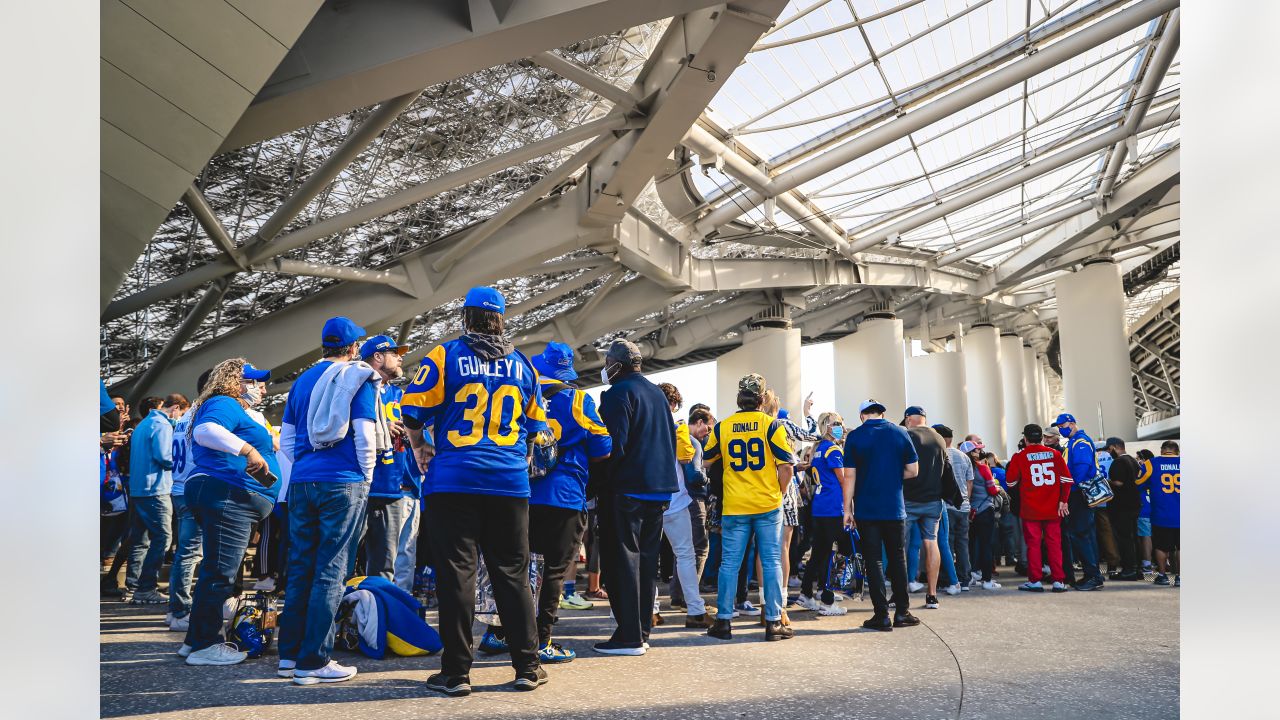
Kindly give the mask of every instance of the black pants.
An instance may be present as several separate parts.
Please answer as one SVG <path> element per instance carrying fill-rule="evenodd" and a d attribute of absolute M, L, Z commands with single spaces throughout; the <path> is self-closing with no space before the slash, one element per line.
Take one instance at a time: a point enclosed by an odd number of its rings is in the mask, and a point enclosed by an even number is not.
<path fill-rule="evenodd" d="M 287 574 L 289 540 L 287 503 L 280 503 L 259 525 L 260 538 L 255 559 L 255 575 L 259 578 L 276 577 L 276 592 L 283 593 Z"/>
<path fill-rule="evenodd" d="M 439 605 L 439 628 L 442 641 L 441 670 L 447 677 L 468 676 L 473 661 L 472 646 L 478 557 L 482 551 L 492 585 L 497 608 L 509 645 L 512 665 L 518 673 L 531 671 L 538 666 L 533 600 L 529 583 L 529 508 L 527 499 L 479 494 L 437 493 L 429 498 L 426 512 L 435 564 Z"/>
<path fill-rule="evenodd" d="M 904 541 L 905 535 L 905 520 L 881 521 L 859 520 L 856 524 L 860 536 L 861 548 L 867 572 L 867 578 L 875 617 L 888 617 L 888 609 L 884 586 L 885 570 L 882 564 L 882 551 L 887 559 L 889 579 L 892 587 L 892 600 L 895 606 L 895 615 L 905 613 L 909 608 Z"/>
<path fill-rule="evenodd" d="M 1139 562 L 1139 544 L 1137 534 L 1137 528 L 1138 512 L 1115 509 L 1108 509 L 1110 524 L 1115 537 L 1121 562 L 1121 570 L 1126 573 L 1135 573 L 1140 571 Z"/>
<path fill-rule="evenodd" d="M 783 548 L 783 552 L 789 553 L 789 566 L 794 574 L 800 566 L 805 553 L 813 546 L 814 534 L 814 521 L 811 504 L 805 504 L 799 511 L 800 526 L 793 532 L 790 548 Z"/>
<path fill-rule="evenodd" d="M 557 621 L 564 577 L 570 565 L 576 558 L 579 542 L 586 524 L 586 512 L 545 505 L 530 505 L 529 510 L 529 548 L 531 552 L 541 554 L 544 559 L 543 578 L 537 604 L 536 627 L 540 646 L 545 646 L 551 639 L 552 627 Z"/>
<path fill-rule="evenodd" d="M 609 602 L 618 626 L 610 640 L 631 647 L 640 647 L 650 634 L 652 622 L 652 605 L 654 597 L 663 514 L 669 503 L 665 501 L 646 501 L 619 494 L 611 496 L 602 496 L 599 501 L 602 561 L 602 581 L 609 595 Z"/>
<path fill-rule="evenodd" d="M 981 512 L 977 513 L 972 522 L 971 531 L 975 538 L 975 549 L 974 566 L 981 574 L 981 581 L 986 582 L 991 580 L 994 567 L 995 513 L 993 508 L 988 508 Z"/>
<path fill-rule="evenodd" d="M 813 598 L 815 582 L 821 584 L 821 601 L 828 605 L 834 602 L 834 593 L 827 586 L 827 575 L 833 544 L 837 546 L 840 553 L 847 556 L 853 554 L 852 542 L 848 532 L 844 530 L 842 517 L 813 517 L 811 521 L 812 533 L 812 554 L 803 574 L 801 592 L 808 597 Z"/>

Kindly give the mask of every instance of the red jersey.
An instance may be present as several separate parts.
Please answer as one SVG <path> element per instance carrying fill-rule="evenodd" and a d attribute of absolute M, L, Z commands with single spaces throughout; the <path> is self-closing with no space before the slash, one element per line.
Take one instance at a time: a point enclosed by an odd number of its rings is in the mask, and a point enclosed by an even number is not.
<path fill-rule="evenodd" d="M 1006 482 L 1009 488 L 1021 485 L 1020 495 L 1021 501 L 1020 517 L 1027 520 L 1054 520 L 1058 518 L 1058 503 L 1067 501 L 1072 481 L 1067 464 L 1059 452 L 1040 444 L 1033 444 L 1016 453 L 1006 466 Z"/>

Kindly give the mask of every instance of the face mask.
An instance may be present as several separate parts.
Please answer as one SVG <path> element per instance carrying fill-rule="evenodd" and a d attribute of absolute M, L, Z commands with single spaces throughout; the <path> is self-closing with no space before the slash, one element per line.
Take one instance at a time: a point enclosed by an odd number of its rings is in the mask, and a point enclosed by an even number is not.
<path fill-rule="evenodd" d="M 263 395 L 262 388 L 255 383 L 248 388 L 242 395 L 242 397 L 251 407 L 261 402 Z"/>
<path fill-rule="evenodd" d="M 838 439 L 842 438 L 845 429 L 841 426 L 835 426 L 831 428 L 831 434 L 834 439 Z"/>
<path fill-rule="evenodd" d="M 607 366 L 601 369 L 601 380 L 603 384 L 607 386 L 612 384 L 611 383 Z"/>

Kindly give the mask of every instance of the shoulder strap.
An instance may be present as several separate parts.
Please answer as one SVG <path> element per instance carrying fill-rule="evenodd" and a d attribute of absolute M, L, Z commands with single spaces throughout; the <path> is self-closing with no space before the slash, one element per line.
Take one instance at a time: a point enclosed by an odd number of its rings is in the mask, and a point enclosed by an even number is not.
<path fill-rule="evenodd" d="M 545 400 L 549 401 L 557 394 L 564 390 L 574 388 L 574 386 L 557 380 L 556 382 L 542 384 L 541 389 L 542 396 Z"/>

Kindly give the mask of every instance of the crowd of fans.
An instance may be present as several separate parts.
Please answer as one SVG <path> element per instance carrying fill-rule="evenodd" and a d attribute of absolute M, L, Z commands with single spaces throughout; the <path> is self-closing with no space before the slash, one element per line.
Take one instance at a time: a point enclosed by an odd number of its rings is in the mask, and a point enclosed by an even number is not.
<path fill-rule="evenodd" d="M 684 626 L 726 640 L 747 628 L 734 618 L 758 618 L 767 642 L 794 638 L 789 611 L 844 616 L 848 591 L 834 571 L 861 557 L 873 611 L 862 627 L 883 632 L 920 624 L 910 608 L 939 609 L 939 594 L 1001 590 L 1000 569 L 1026 576 L 1022 592 L 1097 591 L 1109 580 L 1178 585 L 1180 475 L 1177 442 L 1132 458 L 1119 437 L 1096 444 L 1070 414 L 1024 428 L 1018 452 L 1005 463 L 975 434 L 964 436 L 911 405 L 896 424 L 885 405 L 871 398 L 858 406 L 856 425 L 832 409 L 811 417 L 811 397 L 795 422 L 760 374 L 740 378 L 731 414 L 719 419 L 705 403 L 685 408 L 680 389 L 645 378 L 638 346 L 618 339 L 606 351 L 600 404 L 578 387 L 572 348 L 554 341 L 532 359 L 517 351 L 504 334 L 505 299 L 492 288 L 473 288 L 462 307 L 463 336 L 434 347 L 406 385 L 401 363 L 406 347 L 335 316 L 321 330 L 323 358 L 293 380 L 278 428 L 259 412 L 269 374 L 241 358 L 226 359 L 200 376 L 194 401 L 181 394 L 145 398 L 134 408 L 102 391 L 101 552 L 104 595 L 135 604 L 167 604 L 169 630 L 186 633 L 177 653 L 189 666 L 242 663 L 248 654 L 225 637 L 224 605 L 251 580 L 255 591 L 282 596 L 277 674 L 301 685 L 350 680 L 358 671 L 333 659 L 336 613 L 349 578 L 378 575 L 421 597 L 428 577 L 437 603 L 442 665 L 427 686 L 448 695 L 469 694 L 478 573 L 497 611 L 476 647 L 484 653 L 509 653 L 518 689 L 531 690 L 548 681 L 543 665 L 574 660 L 576 652 L 552 640 L 558 613 L 608 601 L 616 629 L 592 650 L 609 655 L 645 655 L 653 627 L 664 624 L 658 586 L 669 582 L 671 610 L 684 610 Z M 580 563 L 588 581 L 584 592 L 576 586 Z M 161 590 L 160 572 L 168 559 L 167 592 Z M 530 554 L 541 558 L 531 586 Z"/>

